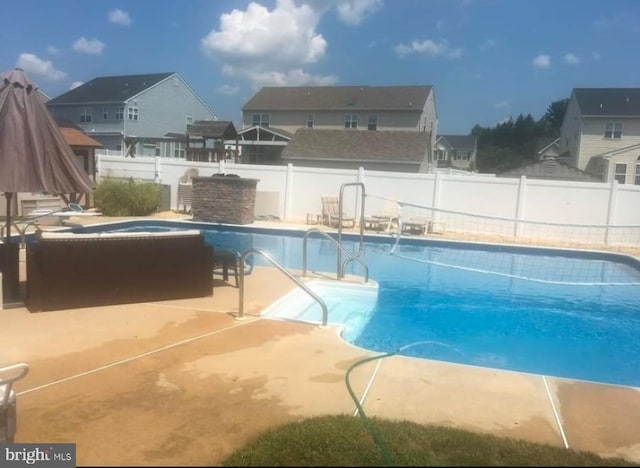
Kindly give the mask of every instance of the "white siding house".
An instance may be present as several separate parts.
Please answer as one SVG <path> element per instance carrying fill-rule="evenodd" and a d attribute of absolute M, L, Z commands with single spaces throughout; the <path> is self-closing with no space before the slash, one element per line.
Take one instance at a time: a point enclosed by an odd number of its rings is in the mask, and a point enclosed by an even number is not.
<path fill-rule="evenodd" d="M 614 179 L 621 183 L 640 185 L 640 88 L 575 88 L 573 92 L 564 118 L 559 143 L 562 155 L 567 155 L 571 165 L 595 175 L 605 182 L 609 182 Z"/>

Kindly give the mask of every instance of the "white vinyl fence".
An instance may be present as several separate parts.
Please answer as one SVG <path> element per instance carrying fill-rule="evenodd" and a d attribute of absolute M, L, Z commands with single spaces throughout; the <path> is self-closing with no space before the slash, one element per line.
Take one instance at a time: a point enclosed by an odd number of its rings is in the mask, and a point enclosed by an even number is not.
<path fill-rule="evenodd" d="M 257 189 L 256 214 L 276 216 L 284 221 L 303 221 L 308 214 L 319 214 L 321 210 L 321 195 L 330 194 L 337 195 L 343 183 L 364 182 L 366 189 L 366 214 L 374 214 L 382 211 L 385 198 L 436 209 L 529 222 L 588 225 L 630 225 L 640 228 L 640 186 L 611 183 L 555 181 L 520 178 L 500 178 L 477 174 L 463 175 L 400 173 L 377 171 L 351 170 L 286 166 L 236 164 L 227 162 L 211 163 L 187 161 L 180 159 L 145 157 L 129 158 L 99 155 L 97 163 L 98 177 L 103 178 L 128 178 L 152 181 L 171 186 L 171 209 L 178 209 L 177 200 L 178 181 L 190 167 L 197 169 L 199 176 L 210 176 L 217 173 L 236 174 L 242 177 L 258 179 Z M 345 187 L 345 211 L 351 215 L 359 215 L 355 187 Z"/>

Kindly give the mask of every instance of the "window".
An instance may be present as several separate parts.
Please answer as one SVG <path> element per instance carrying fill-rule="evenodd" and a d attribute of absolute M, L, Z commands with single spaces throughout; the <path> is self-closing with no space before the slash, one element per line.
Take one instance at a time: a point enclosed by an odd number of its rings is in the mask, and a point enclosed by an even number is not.
<path fill-rule="evenodd" d="M 269 128 L 270 122 L 270 116 L 267 112 L 262 114 L 252 114 L 252 126 L 261 126 L 267 128 Z"/>
<path fill-rule="evenodd" d="M 345 128 L 357 128 L 358 124 L 358 115 L 356 114 L 345 114 Z"/>
<path fill-rule="evenodd" d="M 186 115 L 186 125 L 192 125 L 193 123 L 193 117 L 189 115 Z"/>
<path fill-rule="evenodd" d="M 467 151 L 461 151 L 459 150 L 454 152 L 454 160 L 465 160 L 463 161 L 469 160 L 469 152 Z"/>
<path fill-rule="evenodd" d="M 155 146 L 155 156 L 157 157 L 161 156 L 161 143 L 157 142 Z"/>
<path fill-rule="evenodd" d="M 615 170 L 614 179 L 619 182 L 617 183 L 624 184 L 626 181 L 626 175 L 627 165 L 625 164 L 616 164 L 615 166 Z"/>
<path fill-rule="evenodd" d="M 185 157 L 185 144 L 181 142 L 177 142 L 175 143 L 174 152 L 174 158 L 180 158 L 184 159 Z"/>
<path fill-rule="evenodd" d="M 306 127 L 309 128 L 313 128 L 314 126 L 314 115 L 312 114 L 307 114 L 306 119 Z"/>
<path fill-rule="evenodd" d="M 103 107 L 102 112 L 104 121 L 108 119 L 108 107 Z"/>
<path fill-rule="evenodd" d="M 137 107 L 133 106 L 129 106 L 128 109 L 128 120 L 132 120 L 137 121 L 139 116 L 139 112 Z"/>
<path fill-rule="evenodd" d="M 607 122 L 605 126 L 604 139 L 621 139 L 622 135 L 622 122 Z"/>
<path fill-rule="evenodd" d="M 445 150 L 437 149 L 435 151 L 436 160 L 439 160 L 444 161 L 447 159 Z"/>
<path fill-rule="evenodd" d="M 636 185 L 640 185 L 640 164 L 636 164 L 635 169 L 635 177 L 634 184 Z"/>
<path fill-rule="evenodd" d="M 86 107 L 81 109 L 80 116 L 80 122 L 83 123 L 88 123 L 92 122 L 92 118 L 91 109 Z"/>
<path fill-rule="evenodd" d="M 374 114 L 368 116 L 368 130 L 377 130 L 378 124 L 378 116 Z"/>
<path fill-rule="evenodd" d="M 116 109 L 116 111 L 115 116 L 116 120 L 121 120 L 123 119 L 124 111 L 124 107 L 122 106 L 118 106 Z"/>

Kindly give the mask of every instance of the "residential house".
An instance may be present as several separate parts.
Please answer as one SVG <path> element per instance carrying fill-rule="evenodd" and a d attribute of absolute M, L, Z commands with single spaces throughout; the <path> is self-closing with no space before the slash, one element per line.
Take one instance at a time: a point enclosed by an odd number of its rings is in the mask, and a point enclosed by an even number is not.
<path fill-rule="evenodd" d="M 343 86 L 263 87 L 242 108 L 243 128 L 239 133 L 240 143 L 244 150 L 243 161 L 282 163 L 279 158 L 284 148 L 298 129 L 320 129 L 324 130 L 421 132 L 428 134 L 430 143 L 428 149 L 431 155 L 437 131 L 437 113 L 433 87 L 428 85 L 418 86 Z"/>
<path fill-rule="evenodd" d="M 471 171 L 475 170 L 477 153 L 477 137 L 474 135 L 437 135 L 434 154 L 436 163 L 438 168 L 450 168 Z"/>
<path fill-rule="evenodd" d="M 595 175 L 603 182 L 617 181 L 623 183 L 640 185 L 640 88 L 574 88 L 562 124 L 560 143 L 561 154 L 568 156 L 569 164 Z"/>
<path fill-rule="evenodd" d="M 74 122 L 93 138 L 101 143 L 105 149 L 121 151 L 126 148 L 126 140 L 134 138 L 161 137 L 169 133 L 185 134 L 187 126 L 198 120 L 217 120 L 216 115 L 177 72 L 148 74 L 98 77 L 47 102 L 47 107 L 54 116 Z M 126 154 L 157 155 L 155 143 L 137 143 L 135 148 L 127 147 Z M 185 143 L 169 139 L 168 145 L 163 146 L 161 156 L 171 156 L 183 153 Z"/>
<path fill-rule="evenodd" d="M 314 129 L 307 128 L 297 130 L 290 142 L 284 149 L 281 156 L 284 163 L 291 163 L 296 166 L 315 167 L 326 167 L 342 169 L 357 169 L 362 167 L 366 170 L 405 172 L 426 172 L 429 166 L 430 134 L 426 132 L 406 131 L 363 132 L 334 129 Z"/>

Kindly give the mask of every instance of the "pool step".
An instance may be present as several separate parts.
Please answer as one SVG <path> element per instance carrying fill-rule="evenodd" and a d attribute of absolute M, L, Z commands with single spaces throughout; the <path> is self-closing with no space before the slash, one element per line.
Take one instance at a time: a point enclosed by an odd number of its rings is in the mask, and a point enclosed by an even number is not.
<path fill-rule="evenodd" d="M 376 305 L 378 293 L 378 284 L 372 281 L 363 284 L 338 281 L 312 280 L 305 284 L 326 303 L 328 311 L 328 323 L 332 325 L 341 325 L 351 327 L 363 327 L 369 319 Z M 264 310 L 260 316 L 274 319 L 293 320 L 316 324 L 320 324 L 322 320 L 322 308 L 307 292 L 301 289 L 296 289 L 279 299 Z"/>

